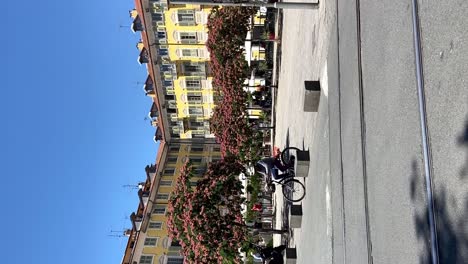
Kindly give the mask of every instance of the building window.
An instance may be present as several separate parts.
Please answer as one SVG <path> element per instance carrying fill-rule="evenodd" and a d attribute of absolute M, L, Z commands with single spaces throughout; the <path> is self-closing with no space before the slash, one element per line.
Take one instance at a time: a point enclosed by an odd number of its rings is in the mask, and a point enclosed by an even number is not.
<path fill-rule="evenodd" d="M 204 122 L 194 121 L 190 121 L 190 123 L 189 123 L 191 128 L 196 128 L 198 129 L 200 127 L 204 127 Z"/>
<path fill-rule="evenodd" d="M 172 87 L 173 85 L 173 84 L 172 80 L 164 80 L 164 86 L 167 87 Z"/>
<path fill-rule="evenodd" d="M 197 89 L 197 90 L 201 88 L 201 81 L 199 80 L 186 80 L 185 83 L 187 89 Z"/>
<path fill-rule="evenodd" d="M 142 255 L 140 258 L 139 264 L 152 264 L 153 262 L 153 256 L 146 255 Z"/>
<path fill-rule="evenodd" d="M 163 17 L 162 13 L 155 13 L 151 14 L 151 16 L 153 21 L 163 21 Z"/>
<path fill-rule="evenodd" d="M 191 148 L 191 152 L 203 152 L 204 148 L 203 147 L 193 146 Z"/>
<path fill-rule="evenodd" d="M 184 26 L 188 26 L 195 25 L 195 15 L 193 10 L 178 10 L 177 13 L 177 18 L 179 25 Z"/>
<path fill-rule="evenodd" d="M 198 57 L 198 49 L 182 49 L 182 56 L 185 57 Z"/>
<path fill-rule="evenodd" d="M 169 157 L 168 160 L 169 163 L 176 163 L 178 159 L 178 157 Z M 173 122 L 175 123 L 177 123 L 172 126 L 178 125 L 177 122 Z"/>
<path fill-rule="evenodd" d="M 164 170 L 164 174 L 169 174 L 173 175 L 175 171 L 175 168 L 167 168 Z"/>
<path fill-rule="evenodd" d="M 172 182 L 174 181 L 171 180 L 161 180 L 160 185 L 161 186 L 172 186 Z"/>
<path fill-rule="evenodd" d="M 144 246 L 156 246 L 158 242 L 158 238 L 156 237 L 147 237 L 146 239 L 145 237 Z"/>
<path fill-rule="evenodd" d="M 149 229 L 156 229 L 161 230 L 163 225 L 163 223 L 159 221 L 154 221 L 156 222 L 150 222 L 149 225 Z"/>
<path fill-rule="evenodd" d="M 180 146 L 176 145 L 178 146 L 170 146 L 169 150 L 171 151 L 178 152 L 180 148 Z"/>
<path fill-rule="evenodd" d="M 202 161 L 202 157 L 192 157 L 189 159 L 191 163 L 201 163 Z"/>
<path fill-rule="evenodd" d="M 187 73 L 194 73 L 201 72 L 202 70 L 202 69 L 201 65 L 195 63 L 191 63 L 189 64 L 185 63 L 184 66 L 184 72 Z"/>
<path fill-rule="evenodd" d="M 166 32 L 162 31 L 158 31 L 156 34 L 156 37 L 159 39 L 166 39 Z"/>
<path fill-rule="evenodd" d="M 159 200 L 168 200 L 169 196 L 169 194 L 165 193 L 159 193 L 156 195 L 156 199 Z"/>
<path fill-rule="evenodd" d="M 166 212 L 166 206 L 162 205 L 156 205 L 155 208 L 154 208 L 152 213 L 158 215 L 164 215 Z"/>
<path fill-rule="evenodd" d="M 200 107 L 189 107 L 189 115 L 203 115 L 203 109 Z"/>
<path fill-rule="evenodd" d="M 180 39 L 181 43 L 188 44 L 195 44 L 197 41 L 197 36 L 196 32 L 180 32 L 179 35 L 180 35 Z"/>
<path fill-rule="evenodd" d="M 159 50 L 158 48 L 158 53 L 160 56 L 164 56 L 169 54 L 168 49 L 166 49 L 160 48 Z"/>
<path fill-rule="evenodd" d="M 188 94 L 187 99 L 189 103 L 193 103 L 196 102 L 201 103 L 202 99 L 202 97 L 201 96 L 197 96 L 189 95 Z"/>
<path fill-rule="evenodd" d="M 206 76 L 206 67 L 204 62 L 184 62 L 182 65 L 182 71 L 184 75 L 189 76 L 203 77 Z"/>
<path fill-rule="evenodd" d="M 174 100 L 176 99 L 175 95 L 168 95 L 168 94 L 164 96 L 165 100 L 169 101 Z"/>
<path fill-rule="evenodd" d="M 170 64 L 163 64 L 160 66 L 160 70 L 163 72 L 171 72 L 173 70 L 173 66 Z"/>

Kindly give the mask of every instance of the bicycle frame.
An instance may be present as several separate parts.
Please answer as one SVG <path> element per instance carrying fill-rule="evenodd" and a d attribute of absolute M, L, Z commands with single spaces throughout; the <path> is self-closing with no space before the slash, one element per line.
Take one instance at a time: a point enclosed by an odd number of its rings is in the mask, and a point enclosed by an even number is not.
<path fill-rule="evenodd" d="M 280 185 L 284 185 L 284 183 L 287 179 L 294 178 L 295 176 L 294 172 L 290 169 L 288 169 L 285 174 L 286 174 L 283 178 L 276 180 L 274 180 L 270 174 L 269 179 L 269 183 L 275 183 Z"/>

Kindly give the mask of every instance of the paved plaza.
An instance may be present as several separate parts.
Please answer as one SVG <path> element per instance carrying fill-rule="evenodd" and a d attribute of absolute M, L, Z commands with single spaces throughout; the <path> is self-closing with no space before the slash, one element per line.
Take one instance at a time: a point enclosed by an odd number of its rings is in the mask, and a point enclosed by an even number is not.
<path fill-rule="evenodd" d="M 274 145 L 283 148 L 289 145 L 311 151 L 309 175 L 303 179 L 308 193 L 302 203 L 304 212 L 301 229 L 290 229 L 289 236 L 274 235 L 275 245 L 286 242 L 298 251 L 298 263 L 429 263 L 430 252 L 430 234 L 427 222 L 427 207 L 415 71 L 411 8 L 411 1 L 378 2 L 367 0 L 363 1 L 321 1 L 319 10 L 283 10 L 281 43 L 278 48 L 281 59 L 276 97 Z M 468 160 L 467 156 L 468 136 L 468 89 L 466 79 L 468 55 L 468 20 L 464 19 L 468 11 L 468 3 L 462 0 L 433 3 L 419 1 L 423 53 L 424 79 L 426 87 L 427 116 L 431 153 L 431 165 L 440 263 L 468 263 L 468 225 L 464 224 L 468 218 Z M 305 113 L 303 109 L 305 80 L 320 80 L 322 91 L 318 113 Z M 287 226 L 287 206 L 278 187 L 276 195 L 276 228 Z"/>

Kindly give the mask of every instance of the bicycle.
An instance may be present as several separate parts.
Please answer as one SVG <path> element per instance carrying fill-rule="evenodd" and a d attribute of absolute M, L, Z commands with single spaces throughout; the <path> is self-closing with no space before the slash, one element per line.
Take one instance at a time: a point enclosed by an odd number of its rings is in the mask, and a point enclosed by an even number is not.
<path fill-rule="evenodd" d="M 287 147 L 279 155 L 274 158 L 276 159 L 280 159 L 281 162 L 289 168 L 285 170 L 284 177 L 277 179 L 273 179 L 272 174 L 274 170 L 279 170 L 275 168 L 270 169 L 272 170 L 266 178 L 266 185 L 269 191 L 274 192 L 276 189 L 276 185 L 281 185 L 284 198 L 288 201 L 293 202 L 299 202 L 304 198 L 306 193 L 304 184 L 295 178 L 294 167 L 295 156 L 289 154 L 289 150 L 301 150 L 294 147 Z"/>

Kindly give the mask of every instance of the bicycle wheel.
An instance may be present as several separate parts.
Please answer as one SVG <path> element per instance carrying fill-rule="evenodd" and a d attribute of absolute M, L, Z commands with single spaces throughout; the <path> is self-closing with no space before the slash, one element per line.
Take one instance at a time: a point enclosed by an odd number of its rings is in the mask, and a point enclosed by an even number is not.
<path fill-rule="evenodd" d="M 285 181 L 282 185 L 282 189 L 283 195 L 285 199 L 291 202 L 296 202 L 300 201 L 304 198 L 306 193 L 305 186 L 299 180 L 295 179 L 290 179 Z"/>
<path fill-rule="evenodd" d="M 295 147 L 287 147 L 282 151 L 280 156 L 281 160 L 282 163 L 287 166 L 292 166 L 295 164 L 289 164 L 293 162 L 291 162 L 291 155 L 289 154 L 289 150 L 293 150 L 300 151 L 300 149 Z"/>

